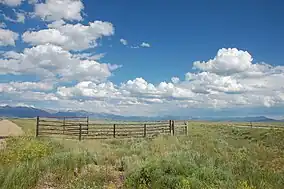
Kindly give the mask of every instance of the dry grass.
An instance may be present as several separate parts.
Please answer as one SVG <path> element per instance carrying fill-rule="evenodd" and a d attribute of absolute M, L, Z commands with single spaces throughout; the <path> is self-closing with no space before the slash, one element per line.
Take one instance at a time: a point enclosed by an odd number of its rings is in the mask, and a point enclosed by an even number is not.
<path fill-rule="evenodd" d="M 30 137 L 8 141 L 6 151 L 1 151 L 0 164 L 0 187 L 5 188 L 55 188 L 64 189 L 101 188 L 197 188 L 222 188 L 252 189 L 283 188 L 284 182 L 284 129 L 263 129 L 235 128 L 202 123 L 202 124 L 190 124 L 187 136 L 176 137 L 170 136 L 161 136 L 153 139 L 95 140 L 85 140 L 81 141 L 65 139 L 35 139 Z M 19 125 L 29 131 L 28 120 L 21 121 L 17 120 Z"/>
<path fill-rule="evenodd" d="M 18 126 L 22 128 L 22 130 L 27 134 L 25 135 L 34 136 L 35 134 L 35 128 L 36 124 L 35 119 L 11 119 L 11 121 L 18 125 Z"/>

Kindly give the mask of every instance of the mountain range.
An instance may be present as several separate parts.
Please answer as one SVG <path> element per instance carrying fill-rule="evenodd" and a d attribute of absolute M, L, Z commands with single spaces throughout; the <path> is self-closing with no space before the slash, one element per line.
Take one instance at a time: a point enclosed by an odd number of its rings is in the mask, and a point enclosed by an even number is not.
<path fill-rule="evenodd" d="M 265 117 L 266 116 L 246 117 L 204 117 L 194 118 L 187 116 L 158 116 L 154 117 L 138 116 L 124 116 L 112 114 L 104 113 L 96 113 L 85 111 L 65 111 L 45 110 L 32 107 L 22 106 L 0 106 L 0 117 L 29 118 L 33 118 L 37 116 L 43 117 L 54 116 L 70 117 L 77 116 L 87 116 L 91 119 L 109 120 L 130 121 L 144 121 L 167 120 L 194 120 L 221 121 L 244 122 L 265 122 L 284 121 L 284 120 L 277 120 Z"/>

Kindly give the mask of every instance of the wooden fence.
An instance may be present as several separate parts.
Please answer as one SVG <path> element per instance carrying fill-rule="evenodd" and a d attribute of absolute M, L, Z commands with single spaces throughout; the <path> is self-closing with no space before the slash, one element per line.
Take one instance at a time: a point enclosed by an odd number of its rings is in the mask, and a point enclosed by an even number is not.
<path fill-rule="evenodd" d="M 97 139 L 120 138 L 131 138 L 148 137 L 152 137 L 163 134 L 164 135 L 187 135 L 187 122 L 176 122 L 172 120 L 167 121 L 147 122 L 141 122 L 125 123 L 121 122 L 111 123 L 93 123 L 89 121 L 88 117 L 37 117 L 36 126 L 36 136 L 68 136 L 73 138 L 75 137 L 80 140 L 85 139 Z"/>

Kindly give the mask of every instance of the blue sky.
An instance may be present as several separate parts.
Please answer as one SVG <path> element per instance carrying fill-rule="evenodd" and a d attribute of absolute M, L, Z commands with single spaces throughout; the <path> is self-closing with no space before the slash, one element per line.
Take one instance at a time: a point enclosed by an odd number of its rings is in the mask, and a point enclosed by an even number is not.
<path fill-rule="evenodd" d="M 0 16 L 0 93 L 0 104 L 23 104 L 42 108 L 63 109 L 85 109 L 90 111 L 114 113 L 124 115 L 140 115 L 169 114 L 173 109 L 176 114 L 189 114 L 204 115 L 210 112 L 215 115 L 242 115 L 247 113 L 261 115 L 280 115 L 284 102 L 284 89 L 280 82 L 284 79 L 283 50 L 284 39 L 282 36 L 284 32 L 282 1 L 239 1 L 233 3 L 225 0 L 211 1 L 138 1 L 60 0 L 37 1 L 33 0 L 2 0 Z"/>
<path fill-rule="evenodd" d="M 281 22 L 284 15 L 282 10 L 283 2 L 281 1 L 270 3 L 266 1 L 239 1 L 239 3 L 232 3 L 228 1 L 157 1 L 145 0 L 147 1 L 124 1 L 120 2 L 112 1 L 85 1 L 87 5 L 89 3 L 93 5 L 85 8 L 89 18 L 94 18 L 104 20 L 108 20 L 115 24 L 117 29 L 116 35 L 134 42 L 146 40 L 151 41 L 152 47 L 150 50 L 136 51 L 129 53 L 129 49 L 123 49 L 118 45 L 113 44 L 114 49 L 108 49 L 109 54 L 105 59 L 111 62 L 117 61 L 122 63 L 127 67 L 118 73 L 122 77 L 126 74 L 133 73 L 122 79 L 134 78 L 139 75 L 152 82 L 158 82 L 169 79 L 173 75 L 184 76 L 184 70 L 190 70 L 194 61 L 199 60 L 206 60 L 215 56 L 216 52 L 221 48 L 230 48 L 235 47 L 240 49 L 247 50 L 253 55 L 256 61 L 263 61 L 272 64 L 283 64 L 282 57 L 284 39 L 282 36 L 284 32 L 284 26 Z M 165 68 L 157 73 L 153 70 L 148 69 L 149 63 L 156 69 Z M 139 70 L 143 69 L 144 73 Z"/>

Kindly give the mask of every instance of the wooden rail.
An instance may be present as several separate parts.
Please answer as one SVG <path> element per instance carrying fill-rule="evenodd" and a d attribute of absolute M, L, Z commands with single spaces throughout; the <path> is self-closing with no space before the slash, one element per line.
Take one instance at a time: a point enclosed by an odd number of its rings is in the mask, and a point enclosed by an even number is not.
<path fill-rule="evenodd" d="M 88 117 L 50 117 L 46 118 L 40 117 L 36 117 L 36 136 L 51 136 L 55 135 L 60 136 L 68 136 L 73 138 L 76 137 L 80 141 L 84 139 L 121 138 L 128 138 L 132 137 L 136 138 L 145 137 L 152 137 L 158 135 L 164 134 L 169 135 L 176 135 L 187 134 L 187 122 L 182 123 L 171 120 L 167 122 L 147 122 L 125 123 L 116 123 L 112 124 L 108 123 L 91 123 Z"/>

